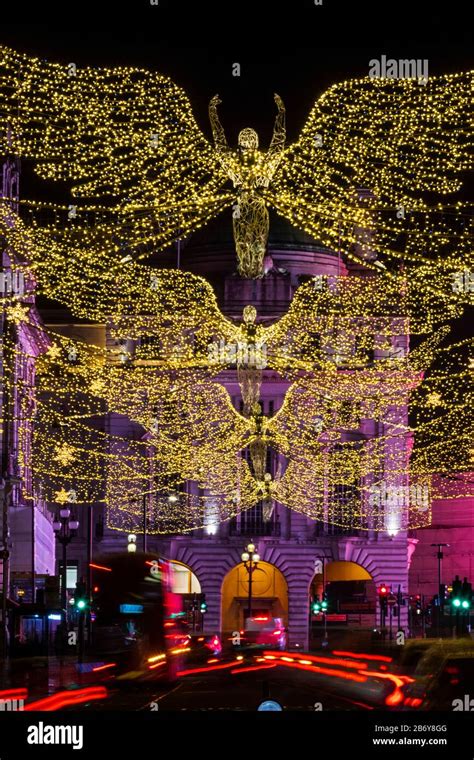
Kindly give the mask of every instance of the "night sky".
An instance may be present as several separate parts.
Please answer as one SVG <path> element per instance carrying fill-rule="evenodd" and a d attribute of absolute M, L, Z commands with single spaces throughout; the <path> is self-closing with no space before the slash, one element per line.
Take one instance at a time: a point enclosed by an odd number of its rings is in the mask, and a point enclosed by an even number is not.
<path fill-rule="evenodd" d="M 473 35 L 466 4 L 453 0 L 436 8 L 433 2 L 406 0 L 378 2 L 323 0 L 323 5 L 316 7 L 313 0 L 294 0 L 282 3 L 257 1 L 208 3 L 159 0 L 158 7 L 150 5 L 149 0 L 127 0 L 123 3 L 83 0 L 77 3 L 53 5 L 47 2 L 21 4 L 22 16 L 28 20 L 39 19 L 37 24 L 1 24 L 0 43 L 55 62 L 108 67 L 119 65 L 145 67 L 169 76 L 187 92 L 200 128 L 211 138 L 207 112 L 209 99 L 217 93 L 222 97 L 219 112 L 229 143 L 236 144 L 238 131 L 246 126 L 253 126 L 259 133 L 261 146 L 265 148 L 271 137 L 276 110 L 272 93 L 280 93 L 287 110 L 287 141 L 296 140 L 314 102 L 329 85 L 342 80 L 367 76 L 370 59 L 381 57 L 428 59 L 429 73 L 433 75 L 471 69 L 474 61 Z M 42 190 L 24 165 L 21 184 L 24 196 L 31 189 Z M 463 336 L 468 328 L 465 317 L 455 325 L 454 333 Z M 241 77 L 232 76 L 232 65 L 237 62 L 241 67 Z"/>
<path fill-rule="evenodd" d="M 146 67 L 169 76 L 187 92 L 199 124 L 210 137 L 207 112 L 208 100 L 217 92 L 221 97 L 220 113 L 230 142 L 235 142 L 239 129 L 251 125 L 260 133 L 262 148 L 270 141 L 275 113 L 273 92 L 281 94 L 287 109 L 287 128 L 289 142 L 296 139 L 315 100 L 331 83 L 367 75 L 370 60 L 385 55 L 396 58 L 428 58 L 430 74 L 448 73 L 472 67 L 474 58 L 471 27 L 463 17 L 466 12 L 456 0 L 438 14 L 433 3 L 400 1 L 375 3 L 323 0 L 323 7 L 315 7 L 312 0 L 294 0 L 289 3 L 264 3 L 220 2 L 215 13 L 210 14 L 209 3 L 159 0 L 159 7 L 151 7 L 148 0 L 130 0 L 124 3 L 100 3 L 102 17 L 96 21 L 97 3 L 88 6 L 87 2 L 64 4 L 62 12 L 49 14 L 56 24 L 1 24 L 0 41 L 4 44 L 52 61 L 102 66 L 128 65 Z M 232 77 L 232 65 L 235 61 L 241 64 L 241 77 Z M 171 5 L 178 10 L 172 13 L 165 9 Z M 25 10 L 25 19 L 33 16 Z"/>

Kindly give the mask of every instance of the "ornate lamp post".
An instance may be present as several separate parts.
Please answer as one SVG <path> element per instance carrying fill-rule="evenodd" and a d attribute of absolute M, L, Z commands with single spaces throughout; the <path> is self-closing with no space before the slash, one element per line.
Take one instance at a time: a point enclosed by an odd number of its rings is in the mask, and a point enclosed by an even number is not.
<path fill-rule="evenodd" d="M 259 554 L 255 550 L 255 546 L 251 540 L 242 554 L 241 558 L 247 571 L 249 578 L 248 607 L 248 618 L 250 618 L 252 613 L 252 579 L 253 573 L 257 568 L 260 558 Z"/>
<path fill-rule="evenodd" d="M 62 570 L 61 593 L 61 603 L 63 619 L 64 633 L 65 635 L 67 624 L 67 547 L 74 536 L 79 527 L 79 521 L 72 516 L 70 508 L 64 504 L 59 510 L 53 522 L 53 526 L 58 542 L 62 544 Z"/>

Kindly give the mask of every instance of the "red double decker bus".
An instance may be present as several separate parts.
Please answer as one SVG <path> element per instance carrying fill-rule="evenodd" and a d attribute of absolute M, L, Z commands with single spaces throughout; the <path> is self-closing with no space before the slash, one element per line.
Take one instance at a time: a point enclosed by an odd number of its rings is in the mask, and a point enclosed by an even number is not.
<path fill-rule="evenodd" d="M 187 648 L 188 637 L 182 621 L 184 615 L 180 596 L 172 592 L 170 562 L 151 553 L 126 553 L 106 555 L 91 564 L 91 585 L 92 593 L 91 616 L 91 652 L 118 681 L 138 680 L 174 679 Z"/>

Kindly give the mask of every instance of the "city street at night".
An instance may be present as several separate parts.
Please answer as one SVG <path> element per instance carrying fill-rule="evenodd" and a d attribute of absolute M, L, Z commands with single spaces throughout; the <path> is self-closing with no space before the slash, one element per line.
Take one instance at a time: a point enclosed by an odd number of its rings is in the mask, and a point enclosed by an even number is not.
<path fill-rule="evenodd" d="M 399 707 L 398 695 L 400 686 L 409 679 L 396 676 L 387 677 L 387 671 L 379 668 L 390 658 L 375 659 L 334 655 L 330 653 L 315 655 L 288 653 L 263 653 L 259 655 L 230 657 L 180 671 L 174 684 L 158 684 L 151 679 L 138 684 L 120 682 L 114 677 L 103 678 L 74 675 L 75 668 L 65 666 L 67 689 L 50 677 L 47 685 L 52 693 L 47 697 L 39 696 L 46 682 L 38 678 L 28 691 L 29 697 L 25 702 L 25 710 L 35 710 L 37 701 L 45 709 L 48 700 L 53 704 L 58 701 L 58 695 L 83 693 L 83 702 L 73 705 L 74 709 L 91 710 L 225 710 L 255 711 L 266 701 L 276 702 L 283 710 L 311 711 L 361 709 L 389 709 L 391 701 Z M 101 698 L 95 698 L 99 687 L 105 687 Z M 66 697 L 59 709 L 70 709 Z M 95 697 L 88 702 L 88 690 Z"/>
<path fill-rule="evenodd" d="M 289 652 L 263 649 L 259 652 L 229 653 L 220 657 L 200 658 L 190 663 L 185 656 L 180 658 L 180 666 L 173 681 L 163 680 L 154 672 L 153 663 L 144 671 L 118 672 L 116 663 L 92 663 L 32 661 L 17 664 L 7 679 L 9 688 L 0 693 L 5 698 L 14 696 L 23 700 L 25 710 L 69 710 L 102 711 L 106 710 L 229 711 L 256 711 L 267 703 L 282 711 L 372 710 L 395 711 L 422 711 L 446 708 L 454 698 L 462 697 L 472 675 L 474 648 L 470 643 L 444 645 L 441 659 L 448 658 L 448 670 L 456 664 L 467 666 L 465 676 L 453 680 L 448 690 L 435 681 L 429 683 L 419 666 L 414 666 L 415 657 L 398 663 L 388 654 L 353 652 L 325 649 L 317 653 Z M 422 661 L 430 647 L 420 647 Z M 440 646 L 433 642 L 431 652 Z"/>

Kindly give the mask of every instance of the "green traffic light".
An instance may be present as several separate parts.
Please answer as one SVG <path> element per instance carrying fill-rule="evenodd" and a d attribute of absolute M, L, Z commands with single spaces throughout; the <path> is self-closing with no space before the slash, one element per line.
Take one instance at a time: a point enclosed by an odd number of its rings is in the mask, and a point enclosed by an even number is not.
<path fill-rule="evenodd" d="M 461 605 L 464 609 L 468 609 L 470 606 L 470 602 L 466 600 L 463 600 Z"/>
<path fill-rule="evenodd" d="M 86 605 L 87 604 L 85 600 L 81 599 L 79 599 L 76 603 L 77 608 L 80 610 L 81 610 L 85 609 Z"/>
<path fill-rule="evenodd" d="M 453 606 L 458 608 L 459 607 L 461 606 L 461 600 L 458 598 L 456 598 L 452 600 L 452 602 Z"/>
<path fill-rule="evenodd" d="M 321 605 L 322 610 L 325 611 L 327 610 L 328 604 L 326 601 L 323 601 Z"/>

